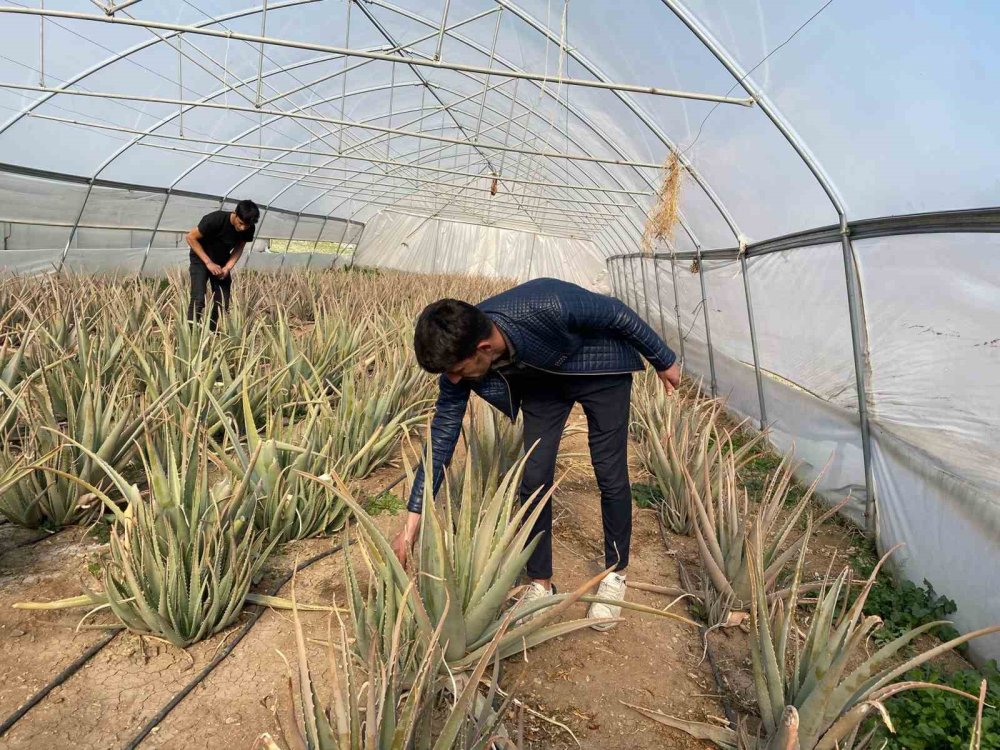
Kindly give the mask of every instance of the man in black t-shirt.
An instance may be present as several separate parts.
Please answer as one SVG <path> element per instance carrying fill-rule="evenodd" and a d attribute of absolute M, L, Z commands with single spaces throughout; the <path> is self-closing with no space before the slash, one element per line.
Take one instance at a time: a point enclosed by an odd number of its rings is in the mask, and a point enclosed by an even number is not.
<path fill-rule="evenodd" d="M 238 203 L 233 211 L 215 211 L 203 216 L 197 227 L 191 230 L 185 237 L 191 249 L 190 256 L 191 299 L 188 309 L 188 320 L 192 321 L 201 316 L 205 305 L 206 283 L 211 284 L 213 300 L 210 322 L 212 331 L 216 329 L 219 312 L 223 307 L 228 310 L 231 282 L 231 272 L 240 258 L 246 244 L 254 239 L 254 229 L 260 215 L 259 209 L 253 201 L 243 200 Z"/>

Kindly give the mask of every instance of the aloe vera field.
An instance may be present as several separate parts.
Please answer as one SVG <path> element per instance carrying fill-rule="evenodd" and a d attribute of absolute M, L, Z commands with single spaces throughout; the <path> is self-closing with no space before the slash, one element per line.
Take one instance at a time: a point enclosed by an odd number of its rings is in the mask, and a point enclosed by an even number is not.
<path fill-rule="evenodd" d="M 0 746 L 7 748 L 365 748 L 712 748 L 832 750 L 890 747 L 999 747 L 1000 718 L 986 679 L 958 687 L 952 675 L 971 673 L 962 645 L 998 627 L 958 635 L 946 622 L 954 606 L 928 588 L 898 586 L 864 537 L 795 477 L 795 455 L 782 456 L 689 380 L 669 395 L 648 372 L 636 375 L 629 438 L 635 524 L 628 599 L 610 631 L 594 632 L 584 614 L 604 571 L 599 490 L 587 456 L 587 422 L 575 409 L 563 434 L 552 504 L 559 594 L 522 606 L 531 522 L 543 504 L 518 505 L 518 489 L 525 461 L 521 427 L 473 397 L 458 448 L 436 500 L 428 483 L 416 552 L 403 567 L 390 547 L 417 467 L 431 458 L 425 439 L 437 392 L 436 379 L 419 369 L 412 350 L 414 316 L 431 300 L 447 297 L 479 301 L 511 285 L 501 280 L 352 270 L 245 275 L 217 331 L 185 321 L 185 279 L 58 275 L 0 280 L 0 722 Z M 897 710 L 904 696 L 940 694 L 957 700 L 961 728 L 915 741 L 916 709 Z"/>

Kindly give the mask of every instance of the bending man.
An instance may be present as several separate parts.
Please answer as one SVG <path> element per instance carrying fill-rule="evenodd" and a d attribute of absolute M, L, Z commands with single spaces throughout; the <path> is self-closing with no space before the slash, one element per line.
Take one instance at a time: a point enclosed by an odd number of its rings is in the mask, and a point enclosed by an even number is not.
<path fill-rule="evenodd" d="M 414 341 L 415 354 L 422 369 L 441 374 L 435 413 L 431 427 L 434 491 L 438 489 L 459 437 L 469 397 L 473 391 L 513 420 L 519 411 L 523 412 L 525 448 L 538 442 L 527 461 L 520 488 L 522 502 L 540 489 L 539 498 L 552 486 L 561 434 L 574 403 L 580 403 L 587 417 L 590 453 L 600 491 L 606 566 L 615 569 L 600 583 L 600 597 L 624 601 L 632 522 L 631 494 L 627 463 L 627 448 L 632 372 L 643 369 L 642 357 L 652 365 L 669 392 L 679 384 L 680 370 L 673 352 L 635 312 L 619 301 L 555 279 L 534 279 L 476 305 L 447 298 L 428 305 L 417 320 Z M 540 514 L 531 536 L 542 535 L 526 566 L 531 583 L 523 601 L 529 602 L 552 594 L 552 510 L 548 504 Z M 397 555 L 405 563 L 417 535 L 422 507 L 424 477 L 421 468 L 410 494 L 406 524 L 392 542 Z M 622 608 L 593 603 L 587 616 L 591 618 L 617 617 Z"/>
<path fill-rule="evenodd" d="M 242 255 L 245 245 L 253 240 L 255 227 L 260 215 L 259 209 L 253 201 L 243 200 L 238 203 L 233 211 L 215 211 L 203 216 L 198 225 L 185 236 L 191 250 L 189 255 L 190 263 L 191 295 L 187 317 L 190 322 L 200 317 L 205 307 L 206 283 L 211 285 L 212 293 L 211 330 L 216 330 L 220 309 L 228 310 L 232 279 L 231 272 Z"/>

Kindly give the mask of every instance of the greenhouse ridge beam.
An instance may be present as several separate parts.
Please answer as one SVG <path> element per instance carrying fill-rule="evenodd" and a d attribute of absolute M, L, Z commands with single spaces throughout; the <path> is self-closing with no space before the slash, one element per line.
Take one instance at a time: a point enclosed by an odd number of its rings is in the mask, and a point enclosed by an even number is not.
<path fill-rule="evenodd" d="M 0 82 L 0 88 L 103 99 L 109 99 L 169 105 L 177 105 L 191 108 L 200 107 L 204 108 L 266 114 L 293 119 L 300 119 L 440 142 L 543 157 L 659 170 L 663 166 L 657 163 L 597 157 L 585 154 L 570 154 L 561 152 L 518 148 L 483 142 L 477 143 L 464 139 L 430 135 L 419 131 L 409 131 L 297 112 L 291 113 L 280 110 L 269 110 L 203 101 L 161 97 L 154 97 L 111 92 L 97 92 L 47 87 L 9 82 Z"/>
<path fill-rule="evenodd" d="M 1 6 L 0 13 L 41 16 L 122 25 L 230 39 L 252 43 L 323 52 L 351 57 L 359 57 L 375 60 L 486 75 L 593 88 L 729 104 L 751 107 L 754 103 L 753 98 L 738 98 L 704 93 L 680 91 L 634 84 L 615 83 L 586 79 L 563 78 L 542 74 L 514 71 L 415 58 L 403 57 L 390 54 L 262 36 L 147 20 L 101 16 L 90 14 L 43 9 Z"/>

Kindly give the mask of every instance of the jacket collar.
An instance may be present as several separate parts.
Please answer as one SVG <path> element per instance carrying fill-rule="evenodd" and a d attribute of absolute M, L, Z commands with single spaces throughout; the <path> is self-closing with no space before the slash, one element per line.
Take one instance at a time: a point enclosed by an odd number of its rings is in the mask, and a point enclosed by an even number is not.
<path fill-rule="evenodd" d="M 496 325 L 507 340 L 513 347 L 516 358 L 520 359 L 523 355 L 525 348 L 523 337 L 519 328 L 512 320 L 503 314 L 495 311 L 484 311 L 488 318 Z"/>

